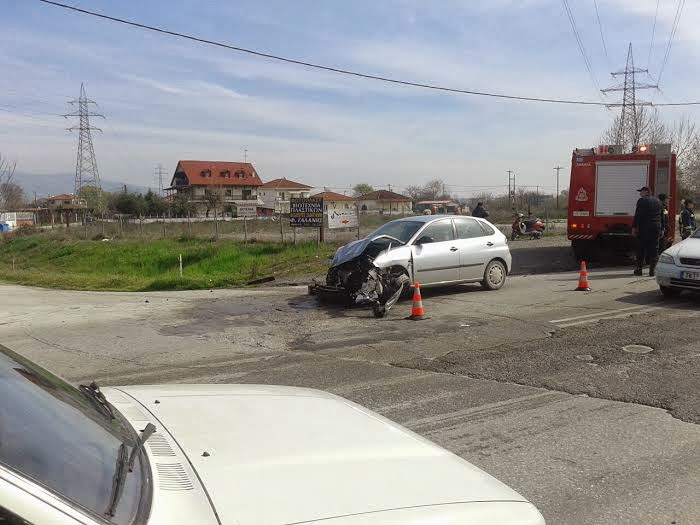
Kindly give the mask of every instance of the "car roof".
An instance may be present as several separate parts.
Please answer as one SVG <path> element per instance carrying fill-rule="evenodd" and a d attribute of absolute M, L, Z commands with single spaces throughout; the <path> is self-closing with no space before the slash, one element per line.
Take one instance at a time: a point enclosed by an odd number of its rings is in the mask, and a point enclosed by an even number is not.
<path fill-rule="evenodd" d="M 468 216 L 456 215 L 418 215 L 416 216 L 406 217 L 394 220 L 389 222 L 407 222 L 405 221 L 428 223 L 437 220 L 441 219 L 452 218 L 467 217 Z M 469 217 L 472 218 L 477 219 L 479 218 L 473 217 Z"/>

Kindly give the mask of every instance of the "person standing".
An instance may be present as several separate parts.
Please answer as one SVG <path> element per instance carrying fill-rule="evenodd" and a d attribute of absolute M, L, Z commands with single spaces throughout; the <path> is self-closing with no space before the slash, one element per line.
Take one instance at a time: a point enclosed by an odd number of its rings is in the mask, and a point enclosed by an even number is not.
<path fill-rule="evenodd" d="M 645 186 L 639 189 L 640 197 L 637 202 L 635 214 L 632 226 L 632 233 L 637 239 L 637 265 L 633 275 L 641 276 L 645 259 L 649 262 L 649 276 L 654 276 L 656 266 L 658 259 L 658 244 L 662 226 L 663 205 L 659 199 L 650 195 L 649 188 Z"/>
<path fill-rule="evenodd" d="M 659 239 L 658 248 L 659 254 L 672 245 L 673 241 L 669 236 L 670 234 L 670 220 L 667 199 L 667 194 L 659 194 L 658 197 L 663 207 L 662 216 L 662 222 L 661 235 Z"/>
<path fill-rule="evenodd" d="M 488 211 L 484 208 L 483 202 L 478 202 L 477 205 L 473 211 L 472 216 L 485 219 L 490 215 Z"/>
<path fill-rule="evenodd" d="M 696 228 L 696 224 L 694 214 L 694 202 L 690 199 L 686 199 L 685 204 L 680 216 L 681 228 L 681 238 L 684 240 L 690 236 Z"/>

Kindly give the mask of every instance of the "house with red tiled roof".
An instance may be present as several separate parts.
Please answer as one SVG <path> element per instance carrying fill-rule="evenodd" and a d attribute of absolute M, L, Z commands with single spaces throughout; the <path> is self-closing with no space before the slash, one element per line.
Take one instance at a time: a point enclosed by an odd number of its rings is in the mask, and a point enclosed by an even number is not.
<path fill-rule="evenodd" d="M 67 208 L 71 208 L 77 205 L 77 200 L 73 194 L 61 194 L 57 195 L 52 195 L 47 198 L 47 207 L 52 210 L 60 208 L 66 209 Z"/>
<path fill-rule="evenodd" d="M 324 212 L 326 215 L 330 212 L 338 210 L 348 210 L 356 208 L 355 198 L 349 196 L 330 191 L 325 191 L 312 196 L 314 197 L 323 199 Z"/>
<path fill-rule="evenodd" d="M 308 198 L 312 187 L 304 184 L 283 178 L 278 178 L 265 183 L 259 188 L 258 193 L 266 208 L 274 211 L 274 213 L 281 213 L 285 214 L 290 212 L 290 198 Z"/>
<path fill-rule="evenodd" d="M 215 192 L 220 193 L 223 206 L 223 214 L 242 215 L 243 209 L 248 216 L 250 208 L 258 208 L 264 204 L 259 198 L 258 192 L 263 183 L 252 164 L 239 162 L 213 161 L 180 160 L 177 165 L 170 186 L 167 190 L 170 195 L 185 195 L 194 206 L 198 215 L 209 215 L 212 199 L 208 196 Z"/>
<path fill-rule="evenodd" d="M 413 213 L 412 198 L 387 190 L 379 190 L 362 195 L 356 199 L 361 212 L 368 213 L 374 213 L 394 215 L 407 215 Z"/>

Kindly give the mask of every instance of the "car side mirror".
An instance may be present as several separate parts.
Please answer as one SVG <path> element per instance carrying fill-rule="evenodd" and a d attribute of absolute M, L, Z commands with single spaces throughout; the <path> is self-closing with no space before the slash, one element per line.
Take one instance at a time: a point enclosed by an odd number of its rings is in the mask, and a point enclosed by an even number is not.
<path fill-rule="evenodd" d="M 415 245 L 419 246 L 425 244 L 433 243 L 434 239 L 432 237 L 425 235 L 427 236 L 423 236 L 416 241 Z"/>

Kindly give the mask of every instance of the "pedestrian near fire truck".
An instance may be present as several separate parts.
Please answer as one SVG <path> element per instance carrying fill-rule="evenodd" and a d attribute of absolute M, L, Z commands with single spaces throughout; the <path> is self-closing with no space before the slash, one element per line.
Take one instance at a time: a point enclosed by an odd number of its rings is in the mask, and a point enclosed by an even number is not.
<path fill-rule="evenodd" d="M 645 261 L 649 262 L 649 275 L 654 277 L 656 265 L 658 260 L 658 245 L 660 236 L 662 232 L 662 227 L 663 205 L 659 199 L 650 195 L 649 187 L 645 186 L 637 190 L 640 194 L 640 198 L 637 202 L 632 227 L 632 233 L 637 239 L 637 266 L 633 274 L 641 277 Z"/>
<path fill-rule="evenodd" d="M 661 236 L 659 240 L 658 251 L 659 254 L 671 246 L 673 242 L 670 232 L 670 218 L 668 206 L 668 198 L 666 194 L 662 193 L 657 196 L 661 202 L 663 207 L 662 218 L 662 229 Z"/>
<path fill-rule="evenodd" d="M 694 214 L 694 201 L 690 199 L 686 199 L 683 210 L 682 210 L 680 215 L 681 229 L 681 236 L 683 240 L 684 240 L 690 236 L 696 228 L 696 224 Z"/>

